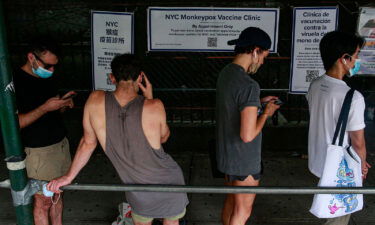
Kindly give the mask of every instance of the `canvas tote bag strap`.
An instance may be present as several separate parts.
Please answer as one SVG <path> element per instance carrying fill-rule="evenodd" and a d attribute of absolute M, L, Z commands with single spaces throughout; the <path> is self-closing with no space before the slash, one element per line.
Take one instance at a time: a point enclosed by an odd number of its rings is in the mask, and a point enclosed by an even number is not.
<path fill-rule="evenodd" d="M 339 117 L 336 127 L 332 143 L 332 145 L 335 145 L 336 143 L 337 138 L 340 132 L 339 142 L 339 146 L 342 146 L 345 134 L 347 123 L 348 118 L 351 104 L 355 89 L 350 89 L 347 93 L 344 100 Z"/>

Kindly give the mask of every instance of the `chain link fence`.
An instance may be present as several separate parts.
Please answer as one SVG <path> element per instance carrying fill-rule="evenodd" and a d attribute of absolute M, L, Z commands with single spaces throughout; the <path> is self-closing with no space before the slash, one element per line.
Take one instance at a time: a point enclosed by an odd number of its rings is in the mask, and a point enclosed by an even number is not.
<path fill-rule="evenodd" d="M 278 54 L 272 54 L 254 77 L 259 83 L 262 89 L 262 95 L 277 95 L 286 103 L 274 119 L 274 124 L 299 124 L 308 120 L 308 112 L 307 105 L 304 95 L 292 95 L 288 94 L 290 70 L 290 56 L 292 28 L 292 7 L 297 6 L 338 5 L 340 12 L 340 28 L 344 30 L 354 32 L 356 25 L 359 7 L 367 4 L 362 2 L 344 1 L 319 2 L 313 1 L 274 1 L 270 0 L 260 1 L 193 1 L 188 4 L 183 1 L 141 1 L 129 0 L 125 2 L 115 1 L 93 1 L 53 0 L 49 1 L 33 0 L 4 0 L 5 15 L 8 34 L 9 47 L 13 64 L 17 67 L 24 63 L 23 52 L 27 40 L 32 36 L 46 34 L 54 36 L 63 46 L 63 56 L 56 70 L 61 90 L 76 90 L 81 94 L 77 101 L 77 106 L 82 107 L 89 93 L 92 89 L 91 64 L 91 45 L 90 10 L 135 12 L 135 54 L 142 58 L 144 62 L 144 70 L 152 82 L 155 92 L 155 96 L 161 99 L 167 108 L 168 120 L 171 124 L 187 125 L 208 126 L 215 124 L 215 89 L 217 77 L 220 70 L 233 59 L 231 53 L 200 53 L 178 52 L 147 52 L 147 7 L 151 6 L 222 7 L 280 7 L 280 14 Z M 375 89 L 372 77 L 359 77 L 351 80 L 351 84 L 364 93 L 367 98 Z"/>

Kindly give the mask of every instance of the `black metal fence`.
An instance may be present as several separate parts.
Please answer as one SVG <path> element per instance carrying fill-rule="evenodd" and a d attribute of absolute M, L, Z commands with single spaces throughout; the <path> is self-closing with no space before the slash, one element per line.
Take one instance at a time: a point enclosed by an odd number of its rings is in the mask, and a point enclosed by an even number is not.
<path fill-rule="evenodd" d="M 354 32 L 356 25 L 359 7 L 364 5 L 368 2 L 340 1 L 323 2 L 311 1 L 276 1 L 272 0 L 256 1 L 193 1 L 188 3 L 184 1 L 140 1 L 130 0 L 122 2 L 118 1 L 60 0 L 43 1 L 39 0 L 4 0 L 5 15 L 12 61 L 15 66 L 19 66 L 25 61 L 22 54 L 26 42 L 31 36 L 46 34 L 54 36 L 63 45 L 63 55 L 60 66 L 55 70 L 62 90 L 79 90 L 81 97 L 78 106 L 82 106 L 88 94 L 91 90 L 91 65 L 90 10 L 135 12 L 135 53 L 143 59 L 145 72 L 149 77 L 155 89 L 155 96 L 163 100 L 166 106 L 168 115 L 168 121 L 173 124 L 190 125 L 213 125 L 215 121 L 214 109 L 215 103 L 215 89 L 217 76 L 220 70 L 232 60 L 232 54 L 225 53 L 147 52 L 147 6 L 227 7 L 280 7 L 280 20 L 278 53 L 270 55 L 268 60 L 255 77 L 264 91 L 261 95 L 277 95 L 286 103 L 280 111 L 285 121 L 307 121 L 308 117 L 307 103 L 303 95 L 288 95 L 290 64 L 292 6 L 338 6 L 340 11 L 339 27 L 344 30 Z M 358 77 L 349 82 L 371 99 L 371 93 L 375 90 L 374 77 Z"/>

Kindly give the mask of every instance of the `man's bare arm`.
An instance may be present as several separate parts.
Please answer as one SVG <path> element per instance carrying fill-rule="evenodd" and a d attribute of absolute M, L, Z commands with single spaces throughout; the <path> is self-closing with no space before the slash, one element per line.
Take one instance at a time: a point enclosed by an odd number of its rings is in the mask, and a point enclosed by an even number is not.
<path fill-rule="evenodd" d="M 268 117 L 273 115 L 275 111 L 279 108 L 279 106 L 274 104 L 270 102 L 271 103 L 268 103 L 263 113 L 258 118 L 258 108 L 254 106 L 249 106 L 244 108 L 241 112 L 240 136 L 243 142 L 247 143 L 252 141 L 261 131 L 263 128 Z"/>
<path fill-rule="evenodd" d="M 78 174 L 82 168 L 86 165 L 97 145 L 97 138 L 94 130 L 91 123 L 90 112 L 91 110 L 95 110 L 95 106 L 91 103 L 90 98 L 86 104 L 84 111 L 83 123 L 84 133 L 76 152 L 73 162 L 67 174 L 59 178 L 52 180 L 47 186 L 50 191 L 57 193 L 62 192 L 58 189 L 63 186 L 70 184 Z"/>
<path fill-rule="evenodd" d="M 364 129 L 360 129 L 362 130 L 354 131 L 349 131 L 349 134 L 352 146 L 361 159 L 362 163 L 362 171 L 364 178 L 366 177 L 368 170 L 371 166 L 367 163 L 366 158 L 366 154 L 367 154 L 365 141 L 364 134 Z"/>
<path fill-rule="evenodd" d="M 170 131 L 166 120 L 166 112 L 163 104 L 160 100 L 159 108 L 160 106 L 161 122 L 161 143 L 165 143 L 168 139 L 170 135 Z"/>
<path fill-rule="evenodd" d="M 49 99 L 45 102 L 45 103 L 27 113 L 22 113 L 18 114 L 19 121 L 19 125 L 21 129 L 26 127 L 30 125 L 40 118 L 45 114 L 51 111 L 59 110 L 60 109 L 67 106 L 72 107 L 72 101 L 71 99 L 65 100 L 61 100 L 61 99 L 57 97 L 53 97 Z"/>

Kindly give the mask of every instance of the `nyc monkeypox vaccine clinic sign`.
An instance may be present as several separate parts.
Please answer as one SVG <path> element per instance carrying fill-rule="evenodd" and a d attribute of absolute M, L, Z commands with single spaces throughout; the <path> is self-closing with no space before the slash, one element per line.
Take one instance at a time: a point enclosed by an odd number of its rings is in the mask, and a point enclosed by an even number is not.
<path fill-rule="evenodd" d="M 210 52 L 218 51 L 220 52 L 233 51 L 234 47 L 227 45 L 227 41 L 238 38 L 241 31 L 249 26 L 258 27 L 268 33 L 271 38 L 272 44 L 270 52 L 274 53 L 277 52 L 278 31 L 279 17 L 279 8 L 214 8 L 210 7 L 204 8 L 198 7 L 190 8 L 162 7 L 164 8 L 154 7 L 148 7 L 148 51 L 186 51 L 193 52 L 197 51 Z"/>
<path fill-rule="evenodd" d="M 111 82 L 108 75 L 111 73 L 110 64 L 113 58 L 117 55 L 127 53 L 133 53 L 134 39 L 133 35 L 134 27 L 134 13 L 116 12 L 91 11 L 91 27 L 92 65 L 93 87 L 94 90 L 114 90 L 115 86 Z"/>
<path fill-rule="evenodd" d="M 329 32 L 337 29 L 338 21 L 338 7 L 294 7 L 293 19 L 292 50 L 290 82 L 289 88 L 291 93 L 300 94 L 306 93 L 312 80 L 320 76 L 325 72 L 320 54 L 319 45 L 320 41 L 325 34 Z"/>

